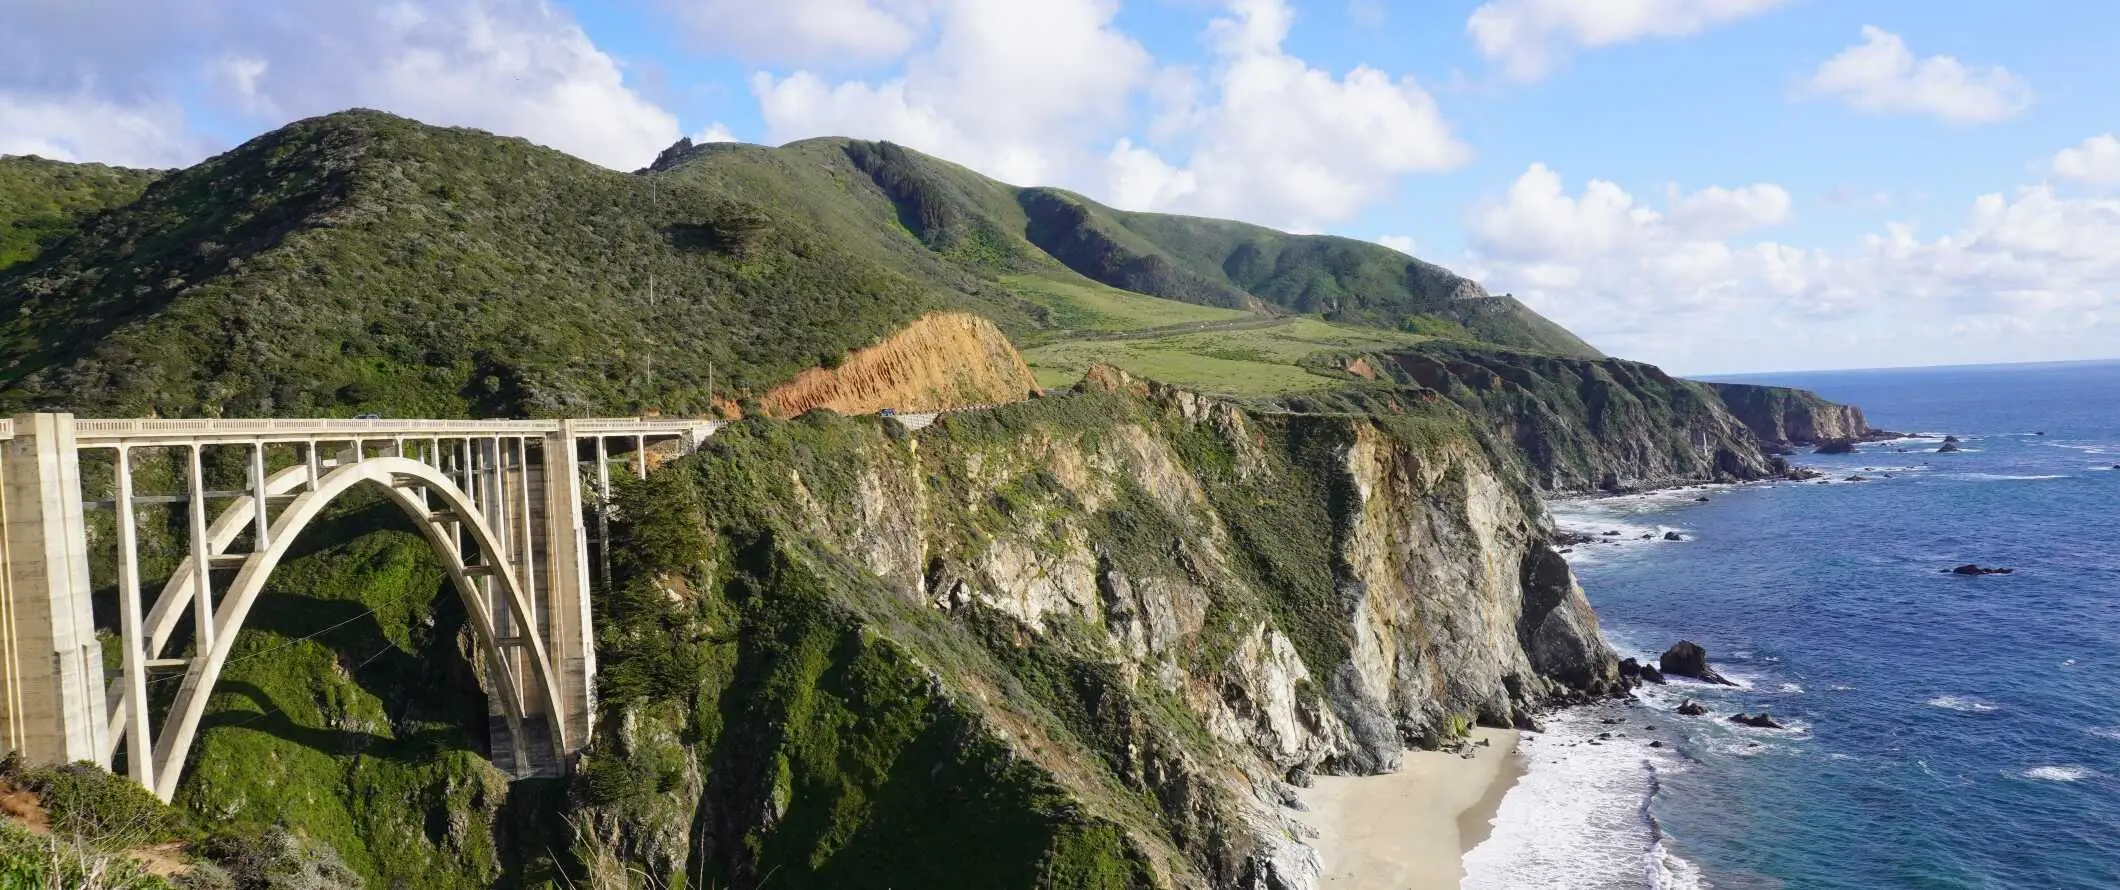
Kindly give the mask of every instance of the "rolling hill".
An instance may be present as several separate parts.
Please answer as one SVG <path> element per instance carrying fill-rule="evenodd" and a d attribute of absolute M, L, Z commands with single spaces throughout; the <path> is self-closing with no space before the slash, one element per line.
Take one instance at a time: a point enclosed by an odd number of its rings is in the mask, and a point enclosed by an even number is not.
<path fill-rule="evenodd" d="M 4 212 L 44 250 L 0 270 L 0 401 L 10 409 L 62 406 L 87 413 L 268 416 L 371 411 L 400 414 L 554 415 L 649 410 L 695 415 L 753 398 L 808 367 L 833 365 L 933 309 L 986 315 L 1024 347 L 1071 345 L 1064 359 L 1039 365 L 1049 381 L 1117 333 L 1309 316 L 1324 349 L 1359 331 L 1438 333 L 1560 355 L 1595 356 L 1594 350 L 1525 308 L 1438 267 L 1363 241 L 1282 233 L 1237 223 L 1115 211 L 1064 191 L 1011 186 L 893 144 L 817 138 L 777 148 L 680 143 L 637 174 L 612 172 L 527 142 L 358 110 L 295 122 L 188 169 L 162 174 L 10 158 Z M 1306 372 L 1275 355 L 1276 374 Z"/>

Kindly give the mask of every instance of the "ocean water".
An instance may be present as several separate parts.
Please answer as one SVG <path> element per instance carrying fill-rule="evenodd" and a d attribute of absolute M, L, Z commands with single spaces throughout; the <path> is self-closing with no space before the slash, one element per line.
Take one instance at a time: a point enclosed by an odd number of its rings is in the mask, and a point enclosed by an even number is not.
<path fill-rule="evenodd" d="M 1938 455 L 1934 437 L 1866 446 L 1859 455 L 1792 458 L 1830 474 L 1831 484 L 1770 483 L 1553 504 L 1560 526 L 1594 533 L 1621 530 L 1620 544 L 1584 544 L 1569 555 L 1616 649 L 1646 661 L 1680 638 L 1696 640 L 1741 689 L 1682 682 L 1646 689 L 1638 702 L 1566 712 L 1524 745 L 1530 772 L 1504 800 L 1491 838 L 1467 855 L 1467 888 L 2120 888 L 2120 470 L 2120 362 L 1766 375 L 1733 379 L 1804 387 L 1863 408 L 1879 428 L 1960 436 L 1964 452 Z M 1787 729 L 1739 728 L 1726 715 L 1768 709 Z M 2016 568 L 2012 576 L 1962 577 L 1938 571 L 1967 562 Z M 1673 710 L 1688 697 L 1707 705 L 1711 717 L 1681 717 Z M 1639 540 L 1672 529 L 1685 541 Z"/>

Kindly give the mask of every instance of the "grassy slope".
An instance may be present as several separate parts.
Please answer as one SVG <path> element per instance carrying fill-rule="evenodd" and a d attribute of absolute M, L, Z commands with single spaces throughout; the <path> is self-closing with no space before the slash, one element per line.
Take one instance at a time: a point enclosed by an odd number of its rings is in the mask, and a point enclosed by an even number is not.
<path fill-rule="evenodd" d="M 198 166 L 160 178 L 139 200 L 93 217 L 62 249 L 0 271 L 0 409 L 64 407 L 92 414 L 233 415 L 532 415 L 709 410 L 709 379 L 722 399 L 757 391 L 878 339 L 924 310 L 954 307 L 990 316 L 1026 346 L 1117 332 L 1294 312 L 1383 329 L 1451 325 L 1474 336 L 1565 352 L 1581 347 L 1549 324 L 1503 303 L 1450 299 L 1470 284 L 1444 271 L 1365 242 L 1287 235 L 1237 223 L 1111 211 L 1061 191 L 1016 188 L 891 144 L 819 138 L 775 149 L 732 145 L 698 147 L 644 175 L 617 174 L 518 140 L 428 126 L 374 112 L 350 112 L 298 122 Z M 122 189 L 79 186 L 109 179 L 136 189 L 150 174 L 40 163 L 17 205 L 86 207 L 125 199 Z"/>
<path fill-rule="evenodd" d="M 931 262 L 923 269 L 916 249 L 885 257 L 848 233 L 866 227 L 858 202 L 825 202 L 837 215 L 676 176 L 640 177 L 614 173 L 520 141 L 429 127 L 368 111 L 298 123 L 156 184 L 139 203 L 96 219 L 67 250 L 0 275 L 0 351 L 9 365 L 3 400 L 14 406 L 63 405 L 93 413 L 250 416 L 374 411 L 402 415 L 610 413 L 652 406 L 673 414 L 704 411 L 710 365 L 720 391 L 757 390 L 880 338 L 928 308 L 952 305 L 1007 319 L 1012 298 Z M 818 185 L 783 181 L 793 193 L 822 193 Z"/>
<path fill-rule="evenodd" d="M 1115 365 L 1138 375 L 1208 393 L 1232 396 L 1278 395 L 1332 386 L 1340 381 L 1311 371 L 1304 360 L 1316 355 L 1350 351 L 1380 351 L 1410 347 L 1430 338 L 1420 335 L 1333 323 L 1310 318 L 1295 318 L 1248 326 L 1099 340 L 1077 340 L 1027 349 L 1026 358 L 1041 381 L 1049 386 L 1079 378 L 1089 365 L 1099 362 Z"/>
<path fill-rule="evenodd" d="M 53 244 L 75 231 L 83 219 L 96 213 L 132 202 L 162 172 L 121 168 L 97 164 L 76 164 L 53 161 L 33 156 L 0 156 L 0 271 L 35 258 L 47 244 Z"/>

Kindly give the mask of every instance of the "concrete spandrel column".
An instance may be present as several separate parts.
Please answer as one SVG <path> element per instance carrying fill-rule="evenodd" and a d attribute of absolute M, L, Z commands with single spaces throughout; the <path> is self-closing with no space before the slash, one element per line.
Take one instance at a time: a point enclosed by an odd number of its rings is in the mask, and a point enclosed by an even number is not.
<path fill-rule="evenodd" d="M 539 591 L 544 607 L 548 653 L 561 680 L 568 739 L 577 747 L 587 745 L 592 732 L 596 668 L 585 516 L 579 459 L 579 440 L 572 421 L 563 421 L 558 432 L 547 435 L 542 444 L 542 491 L 545 550 L 542 557 Z"/>
<path fill-rule="evenodd" d="M 93 623 L 78 461 L 72 415 L 45 413 L 15 417 L 16 437 L 5 444 L 6 460 L 0 463 L 0 497 L 5 497 L 8 575 L 15 608 L 14 625 L 22 657 L 23 753 L 30 762 L 59 763 L 86 760 L 102 764 L 108 729 L 102 654 Z"/>

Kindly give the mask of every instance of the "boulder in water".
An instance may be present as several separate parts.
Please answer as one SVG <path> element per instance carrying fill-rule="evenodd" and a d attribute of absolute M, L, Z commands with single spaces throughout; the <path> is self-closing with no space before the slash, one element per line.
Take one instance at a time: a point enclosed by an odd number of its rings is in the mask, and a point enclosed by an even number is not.
<path fill-rule="evenodd" d="M 1677 709 L 1677 714 L 1688 716 L 1702 716 L 1708 713 L 1706 707 L 1698 702 L 1691 700 L 1687 700 L 1680 705 Z"/>
<path fill-rule="evenodd" d="M 1968 576 L 1993 575 L 2005 575 L 2014 573 L 2014 568 L 1990 567 L 1985 567 L 1974 564 L 1967 564 L 1943 571 L 1947 573 Z"/>
<path fill-rule="evenodd" d="M 1835 454 L 1853 454 L 1858 453 L 1855 440 L 1842 438 L 1840 439 L 1829 439 L 1821 442 L 1815 446 L 1813 453 L 1830 455 Z"/>
<path fill-rule="evenodd" d="M 1937 449 L 1936 453 L 1957 453 L 1961 451 L 1959 445 L 1954 442 L 1947 441 Z"/>
<path fill-rule="evenodd" d="M 1954 435 L 1945 435 L 1942 440 L 1943 444 L 1958 444 L 1962 441 Z"/>
<path fill-rule="evenodd" d="M 1680 541 L 1684 540 L 1683 536 L 1679 533 L 1675 531 L 1669 531 L 1663 534 L 1663 540 L 1668 541 Z"/>
<path fill-rule="evenodd" d="M 1780 729 L 1784 727 L 1773 719 L 1768 713 L 1764 711 L 1757 715 L 1752 715 L 1744 713 L 1733 715 L 1729 718 L 1731 722 L 1755 728 Z"/>
<path fill-rule="evenodd" d="M 1649 683 L 1664 684 L 1668 682 L 1664 675 L 1655 665 L 1649 664 L 1640 665 L 1641 679 Z"/>
<path fill-rule="evenodd" d="M 1713 683 L 1725 685 L 1737 685 L 1708 666 L 1706 649 L 1688 640 L 1680 640 L 1659 657 L 1659 666 L 1664 674 L 1690 677 Z"/>

